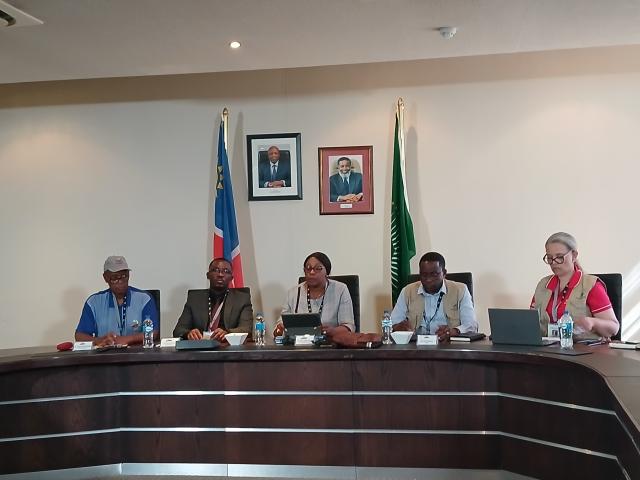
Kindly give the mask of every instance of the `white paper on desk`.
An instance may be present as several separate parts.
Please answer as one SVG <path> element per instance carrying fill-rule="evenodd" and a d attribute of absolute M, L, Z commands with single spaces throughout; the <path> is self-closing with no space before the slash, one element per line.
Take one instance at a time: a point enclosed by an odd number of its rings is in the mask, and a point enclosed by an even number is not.
<path fill-rule="evenodd" d="M 295 346 L 312 346 L 315 336 L 311 334 L 306 334 L 304 335 L 297 335 L 295 338 Z"/>
<path fill-rule="evenodd" d="M 637 350 L 638 345 L 634 344 L 628 344 L 620 342 L 613 342 L 609 343 L 609 348 L 619 349 Z"/>
<path fill-rule="evenodd" d="M 169 347 L 175 347 L 178 340 L 181 340 L 178 338 L 162 338 L 160 343 L 160 347 L 162 348 Z"/>
<path fill-rule="evenodd" d="M 93 342 L 91 341 L 75 341 L 73 345 L 73 351 L 88 351 L 92 350 L 93 346 Z"/>
<path fill-rule="evenodd" d="M 425 345 L 437 345 L 438 343 L 438 335 L 417 335 L 417 344 L 418 346 Z"/>

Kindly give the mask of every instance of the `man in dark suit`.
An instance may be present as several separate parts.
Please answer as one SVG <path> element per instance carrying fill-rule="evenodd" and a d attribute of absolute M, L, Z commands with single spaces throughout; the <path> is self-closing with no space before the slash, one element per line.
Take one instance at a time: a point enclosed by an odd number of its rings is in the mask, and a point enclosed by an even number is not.
<path fill-rule="evenodd" d="M 210 264 L 207 274 L 210 284 L 210 289 L 190 290 L 182 313 L 173 332 L 172 336 L 192 340 L 200 340 L 207 336 L 218 341 L 222 341 L 227 333 L 234 332 L 251 334 L 253 323 L 253 314 L 250 294 L 238 289 L 229 289 L 229 284 L 233 278 L 232 264 L 224 258 L 216 258 Z"/>
<path fill-rule="evenodd" d="M 350 158 L 341 156 L 338 160 L 338 173 L 331 175 L 329 180 L 330 186 L 330 202 L 340 202 L 355 203 L 361 201 L 363 196 L 362 181 L 362 174 L 352 171 L 352 162 Z"/>
<path fill-rule="evenodd" d="M 259 188 L 278 188 L 291 186 L 291 171 L 290 158 L 281 158 L 281 153 L 278 147 L 272 146 L 267 150 L 268 162 L 264 161 L 259 164 Z"/>

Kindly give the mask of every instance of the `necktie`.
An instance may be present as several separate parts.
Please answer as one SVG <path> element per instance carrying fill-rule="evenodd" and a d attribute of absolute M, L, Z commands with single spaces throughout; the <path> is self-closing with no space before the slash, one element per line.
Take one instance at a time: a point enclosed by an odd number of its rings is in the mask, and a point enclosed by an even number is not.
<path fill-rule="evenodd" d="M 275 180 L 276 174 L 276 165 L 272 165 L 271 178 L 272 181 Z"/>
<path fill-rule="evenodd" d="M 345 191 L 348 191 L 349 186 L 348 179 L 347 177 L 343 177 L 343 186 L 345 189 Z"/>

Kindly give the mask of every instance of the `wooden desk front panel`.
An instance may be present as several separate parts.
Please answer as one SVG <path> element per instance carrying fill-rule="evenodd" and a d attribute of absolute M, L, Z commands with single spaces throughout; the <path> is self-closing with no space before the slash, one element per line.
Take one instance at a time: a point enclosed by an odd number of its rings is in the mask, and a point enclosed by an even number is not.
<path fill-rule="evenodd" d="M 0 474 L 106 464 L 149 462 L 416 467 L 506 469 L 540 478 L 559 478 L 558 471 L 547 463 L 572 470 L 570 476 L 624 478 L 620 467 L 606 455 L 617 456 L 630 474 L 637 474 L 640 454 L 613 411 L 622 407 L 601 375 L 577 362 L 534 356 L 433 350 L 400 352 L 385 349 L 375 352 L 324 351 L 320 352 L 213 352 L 209 355 L 118 353 L 107 356 L 67 357 L 36 369 L 32 363 L 0 374 L 0 463 Z M 21 403 L 6 402 L 50 397 L 72 397 L 64 400 Z M 57 437 L 24 439 L 31 436 L 53 435 Z M 590 449 L 605 456 L 588 455 Z M 1 441 L 20 436 L 20 441 Z"/>

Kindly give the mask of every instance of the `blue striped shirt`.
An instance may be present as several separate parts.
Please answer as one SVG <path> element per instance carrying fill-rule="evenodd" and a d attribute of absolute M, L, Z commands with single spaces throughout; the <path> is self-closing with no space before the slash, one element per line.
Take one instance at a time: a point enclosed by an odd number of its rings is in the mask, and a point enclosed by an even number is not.
<path fill-rule="evenodd" d="M 114 295 L 109 289 L 95 293 L 88 298 L 84 305 L 76 332 L 100 337 L 112 332 L 120 336 L 137 334 L 142 332 L 142 322 L 147 316 L 152 320 L 155 332 L 159 330 L 157 309 L 153 298 L 146 292 L 133 287 L 129 287 L 126 296 L 126 315 L 124 325 L 121 324 L 123 305 L 118 305 Z"/>

